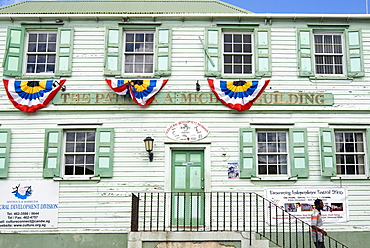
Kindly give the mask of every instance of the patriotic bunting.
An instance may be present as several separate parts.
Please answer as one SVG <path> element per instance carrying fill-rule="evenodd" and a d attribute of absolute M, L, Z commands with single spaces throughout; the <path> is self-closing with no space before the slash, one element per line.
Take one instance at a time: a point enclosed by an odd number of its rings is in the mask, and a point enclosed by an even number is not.
<path fill-rule="evenodd" d="M 208 79 L 208 82 L 212 90 L 216 96 L 222 103 L 230 108 L 240 111 L 246 110 L 250 108 L 255 100 L 259 97 L 267 86 L 270 80 L 237 80 L 237 81 L 221 79 Z"/>
<path fill-rule="evenodd" d="M 106 79 L 106 81 L 113 91 L 120 95 L 125 95 L 129 92 L 131 97 L 137 104 L 141 106 L 145 106 L 151 103 L 154 99 L 154 95 L 158 93 L 164 86 L 167 83 L 168 79 L 139 79 L 135 80 L 129 79 Z"/>
<path fill-rule="evenodd" d="M 27 112 L 34 112 L 48 105 L 48 104 L 62 87 L 65 82 L 65 79 L 61 80 L 33 80 L 11 79 L 3 79 L 3 81 L 8 97 L 15 107 L 22 111 Z"/>

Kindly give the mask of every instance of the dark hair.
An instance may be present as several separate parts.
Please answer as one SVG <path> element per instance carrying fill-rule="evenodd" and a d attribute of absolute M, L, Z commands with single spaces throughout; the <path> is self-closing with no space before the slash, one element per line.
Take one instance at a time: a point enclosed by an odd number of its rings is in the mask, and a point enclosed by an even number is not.
<path fill-rule="evenodd" d="M 320 202 L 322 202 L 322 200 L 318 198 L 314 201 L 314 204 L 316 207 L 319 206 Z"/>

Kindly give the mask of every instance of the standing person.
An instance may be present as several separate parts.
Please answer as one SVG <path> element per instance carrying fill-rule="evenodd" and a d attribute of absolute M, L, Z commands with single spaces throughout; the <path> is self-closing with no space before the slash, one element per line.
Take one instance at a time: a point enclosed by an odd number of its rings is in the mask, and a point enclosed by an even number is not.
<path fill-rule="evenodd" d="M 316 199 L 314 202 L 315 208 L 313 213 L 311 217 L 311 226 L 312 238 L 316 248 L 325 248 L 324 242 L 324 238 L 327 234 L 325 230 L 323 228 L 322 230 L 323 222 L 321 215 L 321 211 L 323 208 L 323 201 L 320 199 Z"/>

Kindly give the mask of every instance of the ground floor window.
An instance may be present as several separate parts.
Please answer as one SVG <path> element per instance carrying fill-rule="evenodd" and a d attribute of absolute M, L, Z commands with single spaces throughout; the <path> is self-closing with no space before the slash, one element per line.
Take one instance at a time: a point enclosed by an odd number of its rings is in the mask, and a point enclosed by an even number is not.
<path fill-rule="evenodd" d="M 287 131 L 257 131 L 257 140 L 258 174 L 261 175 L 286 175 L 288 172 L 288 161 L 287 138 Z"/>
<path fill-rule="evenodd" d="M 64 175 L 94 175 L 95 153 L 95 139 L 96 135 L 95 130 L 85 130 L 71 131 L 67 130 L 69 131 L 65 131 L 65 150 L 64 159 L 65 157 L 64 166 Z"/>
<path fill-rule="evenodd" d="M 337 174 L 346 175 L 361 175 L 365 174 L 365 159 L 364 136 L 364 131 L 347 131 L 335 130 L 335 136 L 336 158 L 336 164 Z"/>

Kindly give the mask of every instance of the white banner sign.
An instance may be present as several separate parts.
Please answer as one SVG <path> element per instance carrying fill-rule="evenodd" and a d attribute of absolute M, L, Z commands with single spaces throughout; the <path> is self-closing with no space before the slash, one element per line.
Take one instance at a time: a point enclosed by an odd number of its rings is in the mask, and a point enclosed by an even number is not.
<path fill-rule="evenodd" d="M 52 181 L 7 181 L 0 181 L 0 228 L 56 228 L 58 220 L 59 196 L 59 183 Z"/>
<path fill-rule="evenodd" d="M 322 215 L 324 223 L 341 223 L 348 222 L 348 207 L 347 188 L 331 187 L 300 187 L 295 188 L 291 187 L 292 188 L 265 188 L 265 196 L 268 200 L 272 201 L 274 205 L 278 206 L 287 212 L 308 223 L 310 223 L 311 214 L 313 213 L 315 199 L 319 198 L 323 201 L 324 207 L 322 211 Z M 282 222 L 282 211 L 277 211 L 277 213 L 271 211 L 272 223 L 276 223 L 276 219 L 278 219 L 278 224 Z M 288 215 L 284 215 L 285 222 L 287 221 Z M 267 209 L 266 214 L 269 215 L 269 210 Z"/>

